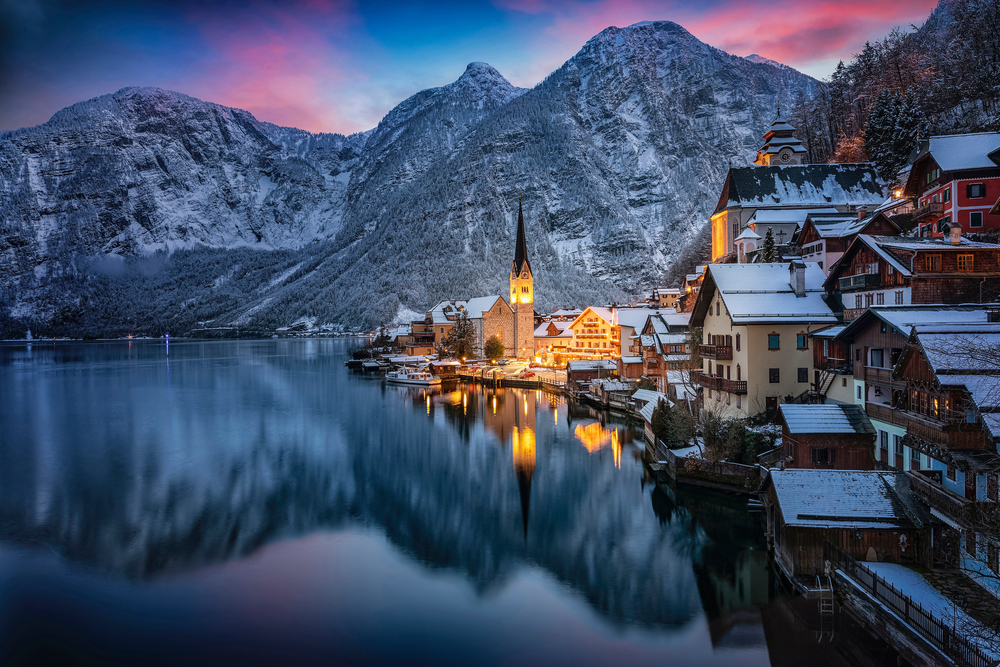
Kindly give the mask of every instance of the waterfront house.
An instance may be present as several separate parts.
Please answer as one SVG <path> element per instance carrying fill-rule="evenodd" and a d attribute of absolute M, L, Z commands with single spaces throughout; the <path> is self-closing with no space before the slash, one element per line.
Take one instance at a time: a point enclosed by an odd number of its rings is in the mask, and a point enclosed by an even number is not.
<path fill-rule="evenodd" d="M 910 168 L 902 195 L 917 200 L 918 206 L 912 219 L 919 225 L 919 235 L 927 237 L 947 237 L 949 226 L 955 222 L 970 233 L 1000 230 L 1000 210 L 994 210 L 1000 199 L 1000 133 L 990 132 L 933 137 L 917 146 L 917 154 Z"/>
<path fill-rule="evenodd" d="M 596 379 L 612 377 L 617 373 L 617 363 L 613 360 L 599 360 L 587 359 L 585 360 L 570 360 L 567 364 L 567 376 L 569 384 L 578 383 L 587 383 Z"/>
<path fill-rule="evenodd" d="M 825 282 L 826 289 L 839 295 L 844 308 L 844 320 L 854 320 L 868 307 L 886 305 L 982 303 L 994 301 L 1000 292 L 1000 244 L 975 242 L 963 237 L 959 228 L 953 225 L 950 238 L 946 240 L 895 236 L 890 237 L 858 235 L 831 271 Z"/>
<path fill-rule="evenodd" d="M 905 473 L 882 471 L 815 470 L 770 470 L 762 485 L 761 493 L 767 519 L 767 535 L 777 565 L 790 580 L 804 581 L 811 589 L 815 576 L 826 573 L 826 542 L 860 561 L 884 561 L 932 566 L 932 529 L 936 522 L 918 495 L 913 492 L 909 478 Z"/>
<path fill-rule="evenodd" d="M 854 470 L 874 470 L 873 446 L 875 441 L 875 430 L 862 407 L 853 404 L 829 403 L 825 404 L 786 404 L 780 406 L 776 422 L 782 427 L 783 464 L 785 468 Z"/>
<path fill-rule="evenodd" d="M 658 313 L 649 316 L 637 336 L 633 336 L 632 352 L 641 358 L 642 368 L 641 375 L 654 383 L 659 391 L 666 393 L 668 385 L 668 371 L 689 371 L 690 351 L 688 347 L 690 313 Z"/>
<path fill-rule="evenodd" d="M 536 328 L 534 334 L 534 344 L 535 356 L 544 362 L 553 364 L 558 367 L 564 365 L 569 353 L 573 338 L 573 332 L 568 328 L 572 321 L 554 318 L 549 321 L 543 323 Z"/>
<path fill-rule="evenodd" d="M 581 359 L 613 359 L 621 356 L 620 347 L 619 331 L 613 307 L 587 307 L 568 327 L 572 333 L 572 339 L 569 351 L 570 358 Z"/>
<path fill-rule="evenodd" d="M 734 417 L 745 417 L 767 411 L 773 415 L 779 403 L 808 392 L 813 371 L 809 339 L 810 329 L 837 323 L 837 318 L 826 301 L 827 296 L 822 287 L 824 276 L 817 264 L 792 262 L 756 264 L 713 264 L 709 266 L 691 318 L 691 326 L 703 328 L 703 341 L 698 348 L 705 367 L 691 377 L 702 387 L 704 409 Z"/>

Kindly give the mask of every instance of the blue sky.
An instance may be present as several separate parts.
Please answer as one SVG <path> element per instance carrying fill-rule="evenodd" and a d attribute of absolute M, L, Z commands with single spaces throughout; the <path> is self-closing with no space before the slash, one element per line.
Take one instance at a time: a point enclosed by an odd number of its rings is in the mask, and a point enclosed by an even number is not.
<path fill-rule="evenodd" d="M 832 3 L 801 0 L 704 0 L 700 2 L 639 0 L 504 0 L 457 2 L 354 2 L 343 0 L 154 2 L 22 0 L 0 0 L 0 131 L 42 123 L 62 107 L 131 85 L 158 86 L 252 112 L 260 119 L 315 131 L 356 132 L 374 127 L 387 111 L 414 92 L 454 81 L 471 61 L 487 61 L 517 86 L 531 87 L 577 52 L 588 39 L 610 25 L 622 27 L 643 20 L 673 20 L 700 39 L 736 55 L 755 53 L 783 62 L 819 78 L 827 77 L 838 60 L 850 58 L 868 40 L 883 37 L 893 26 L 923 23 L 936 1 L 840 0 Z"/>

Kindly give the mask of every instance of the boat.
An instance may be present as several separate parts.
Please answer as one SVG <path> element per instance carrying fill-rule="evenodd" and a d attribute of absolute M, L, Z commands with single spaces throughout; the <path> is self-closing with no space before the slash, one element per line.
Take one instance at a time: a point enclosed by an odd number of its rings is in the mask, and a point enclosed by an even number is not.
<path fill-rule="evenodd" d="M 429 387 L 441 384 L 441 378 L 434 376 L 428 371 L 412 368 L 403 367 L 386 374 L 386 380 L 391 383 Z"/>

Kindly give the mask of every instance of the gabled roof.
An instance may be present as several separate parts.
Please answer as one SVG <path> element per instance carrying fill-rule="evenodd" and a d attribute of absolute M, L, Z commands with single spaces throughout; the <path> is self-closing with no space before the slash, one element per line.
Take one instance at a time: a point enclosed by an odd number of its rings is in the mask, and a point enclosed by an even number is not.
<path fill-rule="evenodd" d="M 790 434 L 814 434 L 818 433 L 835 434 L 875 434 L 875 430 L 867 416 L 860 406 L 852 404 L 831 403 L 827 404 L 783 404 L 779 406 L 781 418 L 787 426 Z"/>
<path fill-rule="evenodd" d="M 578 322 L 579 322 L 586 316 L 588 312 L 591 312 L 604 320 L 609 324 L 613 325 L 615 322 L 615 317 L 614 309 L 608 307 L 592 306 L 587 308 L 570 323 L 570 328 L 575 328 Z"/>
<path fill-rule="evenodd" d="M 835 207 L 821 207 L 819 208 L 805 209 L 801 208 L 785 209 L 764 209 L 756 211 L 749 219 L 747 224 L 761 225 L 795 223 L 801 223 L 810 215 L 814 215 L 826 213 L 841 215 L 837 211 Z"/>
<path fill-rule="evenodd" d="M 760 207 L 773 208 L 796 207 L 800 208 L 845 205 L 878 205 L 885 199 L 873 168 L 868 164 L 843 164 L 823 165 L 815 164 L 736 168 L 730 168 L 718 203 L 713 215 L 730 207 Z"/>
<path fill-rule="evenodd" d="M 951 171 L 972 169 L 995 168 L 1000 165 L 990 158 L 990 154 L 1000 148 L 1000 132 L 986 132 L 954 135 L 931 136 L 925 151 L 918 158 L 930 154 L 942 171 Z"/>
<path fill-rule="evenodd" d="M 498 300 L 501 301 L 510 309 L 505 299 L 497 294 L 492 296 L 480 297 L 469 300 L 466 304 L 466 311 L 470 319 L 478 319 L 483 317 L 483 312 L 491 310 Z"/>
<path fill-rule="evenodd" d="M 928 509 L 913 495 L 907 475 L 902 472 L 799 469 L 770 471 L 764 487 L 773 486 L 783 521 L 787 526 L 804 527 L 856 529 L 876 529 L 911 528 L 932 522 Z"/>
<path fill-rule="evenodd" d="M 750 227 L 746 227 L 735 240 L 757 240 L 763 238 L 758 234 Z"/>
<path fill-rule="evenodd" d="M 805 295 L 800 297 L 796 295 L 790 283 L 789 263 L 762 263 L 758 264 L 713 264 L 709 266 L 704 285 L 695 304 L 691 320 L 692 326 L 702 326 L 709 307 L 718 292 L 734 324 L 789 323 L 835 324 L 839 321 L 824 299 L 825 293 L 822 287 L 824 277 L 823 272 L 816 263 L 805 263 Z"/>
<path fill-rule="evenodd" d="M 807 226 L 812 226 L 820 238 L 842 238 L 860 233 L 879 216 L 893 228 L 897 231 L 901 231 L 898 225 L 880 211 L 876 211 L 860 218 L 855 214 L 848 213 L 844 214 L 837 213 L 833 214 L 809 214 L 803 226 L 803 235 Z"/>
<path fill-rule="evenodd" d="M 617 362 L 613 360 L 571 360 L 567 362 L 568 370 L 573 371 L 602 370 L 617 370 Z"/>
<path fill-rule="evenodd" d="M 871 306 L 855 319 L 836 332 L 836 338 L 851 340 L 868 326 L 871 321 L 879 319 L 905 336 L 909 336 L 913 327 L 918 324 L 949 326 L 969 324 L 985 324 L 987 320 L 987 313 L 980 304 L 971 304 L 967 305 L 918 305 L 896 306 Z"/>
<path fill-rule="evenodd" d="M 534 337 L 546 337 L 550 338 L 563 337 L 572 337 L 572 332 L 569 328 L 569 322 L 565 321 L 554 321 L 544 322 L 537 327 L 534 332 Z M 549 327 L 553 327 L 559 331 L 555 334 L 549 334 Z"/>

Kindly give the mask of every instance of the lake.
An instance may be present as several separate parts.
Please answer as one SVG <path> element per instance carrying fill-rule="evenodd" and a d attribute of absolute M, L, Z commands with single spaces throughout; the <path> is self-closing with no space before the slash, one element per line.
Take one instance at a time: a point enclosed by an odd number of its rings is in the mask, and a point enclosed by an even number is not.
<path fill-rule="evenodd" d="M 761 515 L 747 512 L 746 498 L 653 484 L 641 461 L 642 428 L 542 391 L 451 386 L 433 391 L 387 385 L 379 377 L 352 373 L 343 366 L 355 341 L 345 339 L 0 344 L 0 664 L 172 665 L 467 664 L 651 664 L 692 665 L 845 664 L 857 647 L 881 651 L 839 618 L 836 634 L 816 620 L 816 603 L 783 593 L 769 564 Z"/>

